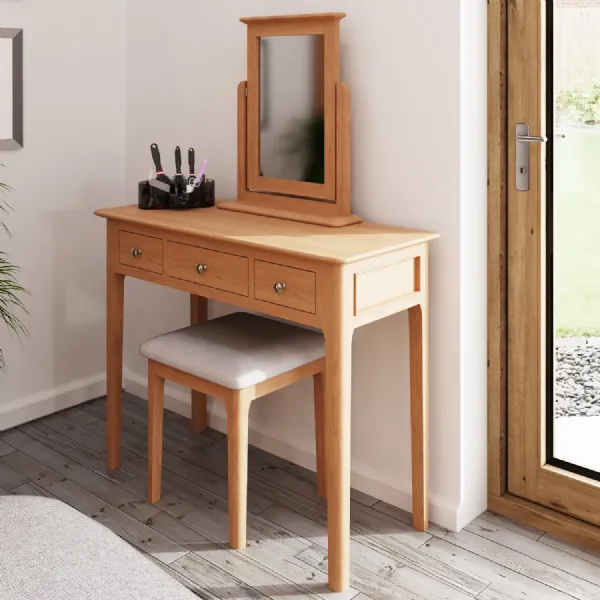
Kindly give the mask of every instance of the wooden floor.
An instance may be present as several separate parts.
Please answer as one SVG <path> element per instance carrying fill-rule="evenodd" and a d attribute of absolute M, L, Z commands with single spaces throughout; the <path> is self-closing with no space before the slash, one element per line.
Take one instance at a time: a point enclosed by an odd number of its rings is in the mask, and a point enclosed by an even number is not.
<path fill-rule="evenodd" d="M 319 598 L 335 596 L 326 590 L 326 507 L 318 497 L 313 473 L 255 448 L 250 449 L 248 549 L 232 552 L 227 546 L 227 521 L 226 442 L 223 435 L 212 430 L 203 435 L 192 434 L 185 419 L 168 412 L 166 417 L 163 500 L 154 507 L 146 502 L 146 403 L 127 395 L 124 410 L 124 461 L 121 470 L 108 474 L 104 467 L 105 402 L 98 400 L 0 434 L 0 494 L 55 496 L 101 523 L 145 553 L 202 598 Z M 427 534 L 412 531 L 409 514 L 363 494 L 352 492 L 351 591 L 338 597 L 361 600 L 498 599 L 548 600 L 574 598 L 585 600 L 600 598 L 600 557 L 563 543 L 547 535 L 486 512 L 458 535 L 432 524 Z"/>

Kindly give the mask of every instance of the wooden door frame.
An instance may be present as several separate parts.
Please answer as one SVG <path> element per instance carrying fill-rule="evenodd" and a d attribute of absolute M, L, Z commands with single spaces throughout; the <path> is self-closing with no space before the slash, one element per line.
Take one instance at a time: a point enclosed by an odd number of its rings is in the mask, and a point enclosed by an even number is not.
<path fill-rule="evenodd" d="M 600 528 L 542 506 L 533 503 L 508 493 L 507 413 L 508 399 L 507 371 L 508 357 L 507 247 L 508 243 L 507 217 L 508 211 L 508 77 L 508 15 L 510 0 L 488 0 L 488 509 L 574 542 L 600 550 Z"/>

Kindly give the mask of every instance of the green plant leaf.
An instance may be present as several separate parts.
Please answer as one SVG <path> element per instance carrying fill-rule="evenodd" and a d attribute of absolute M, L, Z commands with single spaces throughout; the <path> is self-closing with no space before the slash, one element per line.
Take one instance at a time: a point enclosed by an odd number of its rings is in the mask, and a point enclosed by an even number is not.
<path fill-rule="evenodd" d="M 27 333 L 26 327 L 21 319 L 21 314 L 29 314 L 22 300 L 23 296 L 29 295 L 28 291 L 19 284 L 17 277 L 20 271 L 19 267 L 11 263 L 6 252 L 0 250 L 0 324 L 4 325 L 12 335 L 15 335 L 20 341 Z M 13 210 L 5 197 L 14 190 L 8 185 L 0 181 L 0 214 L 6 215 Z M 4 371 L 6 367 L 4 355 L 0 348 L 0 374 Z M 0 220 L 0 226 L 10 238 L 10 231 L 4 222 Z"/>

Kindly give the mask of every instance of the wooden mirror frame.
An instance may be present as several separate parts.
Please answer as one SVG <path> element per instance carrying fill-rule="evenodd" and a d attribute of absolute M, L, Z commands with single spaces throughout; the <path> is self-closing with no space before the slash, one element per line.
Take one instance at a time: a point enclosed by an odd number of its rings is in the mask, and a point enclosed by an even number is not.
<path fill-rule="evenodd" d="M 4 28 L 0 27 L 0 38 L 8 39 L 12 40 L 12 136 L 9 138 L 4 138 L 0 139 L 0 150 L 4 150 L 17 149 L 23 147 L 23 30 L 14 28 Z"/>
<path fill-rule="evenodd" d="M 361 222 L 360 217 L 350 214 L 350 89 L 340 81 L 340 22 L 346 13 L 324 13 L 320 14 L 241 18 L 248 27 L 248 80 L 238 85 L 238 197 L 236 202 L 219 203 L 219 208 L 335 227 L 343 226 Z M 325 184 L 264 177 L 260 175 L 260 118 L 261 64 L 260 49 L 261 37 L 324 35 L 324 57 Z"/>

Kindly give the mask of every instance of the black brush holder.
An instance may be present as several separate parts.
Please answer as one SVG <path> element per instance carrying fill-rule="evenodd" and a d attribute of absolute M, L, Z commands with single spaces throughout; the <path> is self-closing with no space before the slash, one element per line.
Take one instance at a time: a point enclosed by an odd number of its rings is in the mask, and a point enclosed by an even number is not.
<path fill-rule="evenodd" d="M 160 189 L 151 185 L 150 181 L 141 181 L 138 185 L 138 208 L 145 210 L 158 209 L 181 210 L 211 207 L 215 205 L 215 181 L 211 179 L 204 179 L 198 186 L 194 186 L 193 192 L 186 192 L 176 193 L 175 185 L 171 183 L 169 192 Z"/>

